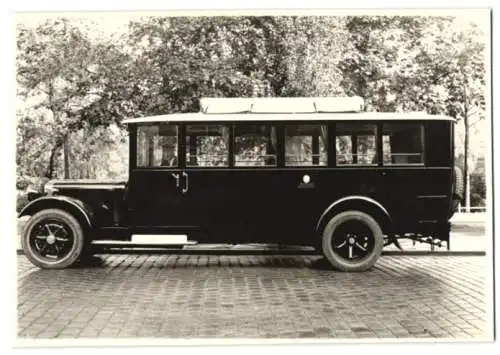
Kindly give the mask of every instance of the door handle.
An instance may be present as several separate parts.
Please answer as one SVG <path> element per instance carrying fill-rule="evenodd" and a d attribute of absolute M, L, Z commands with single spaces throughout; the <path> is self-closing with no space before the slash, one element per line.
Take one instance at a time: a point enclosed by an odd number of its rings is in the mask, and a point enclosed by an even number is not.
<path fill-rule="evenodd" d="M 183 171 L 182 174 L 184 178 L 185 176 L 185 185 L 182 189 L 182 192 L 183 194 L 187 193 L 187 192 L 189 188 L 189 184 L 188 175 L 187 173 Z"/>
<path fill-rule="evenodd" d="M 172 175 L 176 180 L 176 187 L 179 188 L 180 184 L 180 175 L 177 173 L 172 173 Z"/>

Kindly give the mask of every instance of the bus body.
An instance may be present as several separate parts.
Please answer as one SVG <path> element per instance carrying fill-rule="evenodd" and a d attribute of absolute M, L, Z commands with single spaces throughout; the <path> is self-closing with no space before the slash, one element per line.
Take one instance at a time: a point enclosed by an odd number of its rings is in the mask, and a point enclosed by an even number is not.
<path fill-rule="evenodd" d="M 443 241 L 449 245 L 449 221 L 459 196 L 454 165 L 454 118 L 424 114 L 364 112 L 360 98 L 303 98 L 267 99 L 202 99 L 200 112 L 125 119 L 130 135 L 129 177 L 127 182 L 50 181 L 46 195 L 31 202 L 20 214 L 33 216 L 23 237 L 25 249 L 33 262 L 42 267 L 66 267 L 100 247 L 156 247 L 165 248 L 196 243 L 269 243 L 312 246 L 323 253 L 334 266 L 344 271 L 363 271 L 373 266 L 385 245 L 405 237 L 434 244 Z M 66 231 L 65 242 L 43 230 L 48 221 L 62 234 Z M 57 255 L 53 260 L 39 254 L 43 245 Z M 66 214 L 47 214 L 47 210 L 61 211 Z"/>

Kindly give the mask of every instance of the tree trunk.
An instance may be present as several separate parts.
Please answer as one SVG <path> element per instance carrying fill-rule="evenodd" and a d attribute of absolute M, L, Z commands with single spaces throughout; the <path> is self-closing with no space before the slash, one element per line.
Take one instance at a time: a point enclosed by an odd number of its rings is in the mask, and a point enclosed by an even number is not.
<path fill-rule="evenodd" d="M 466 212 L 469 212 L 470 206 L 470 199 L 469 183 L 468 174 L 469 176 L 468 167 L 469 140 L 469 128 L 470 130 L 468 119 L 468 103 L 467 88 L 465 83 L 464 85 L 464 127 L 465 131 L 464 138 L 464 169 L 463 173 L 464 189 L 465 196 L 464 200 L 464 204 L 466 208 Z"/>
<path fill-rule="evenodd" d="M 55 144 L 50 153 L 49 164 L 47 168 L 47 173 L 46 171 L 45 175 L 48 179 L 52 179 L 54 176 L 54 166 L 55 164 L 57 151 L 61 148 L 62 143 L 59 139 Z"/>
<path fill-rule="evenodd" d="M 45 174 L 48 179 L 52 179 L 53 177 L 54 170 L 55 156 L 59 148 L 60 147 L 56 144 L 52 149 L 51 154 L 49 159 L 49 163 L 47 169 L 46 174 Z"/>
<path fill-rule="evenodd" d="M 63 142 L 64 162 L 64 179 L 68 179 L 70 178 L 69 167 L 69 152 L 68 141 L 68 137 L 67 134 L 64 138 Z"/>

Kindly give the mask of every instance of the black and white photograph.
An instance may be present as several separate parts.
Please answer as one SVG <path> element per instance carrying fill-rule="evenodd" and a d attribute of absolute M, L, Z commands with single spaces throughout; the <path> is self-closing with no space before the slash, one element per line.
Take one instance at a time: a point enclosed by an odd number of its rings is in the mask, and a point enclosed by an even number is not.
<path fill-rule="evenodd" d="M 494 315 L 491 54 L 492 10 L 487 8 L 449 9 L 310 10 L 22 12 L 13 14 L 13 109 L 8 121 L 15 121 L 15 179 L 16 189 L 15 230 L 6 236 L 16 249 L 13 265 L 15 282 L 15 343 L 22 347 L 86 344 L 222 344 L 229 343 L 262 344 L 386 342 L 491 342 L 495 340 Z"/>

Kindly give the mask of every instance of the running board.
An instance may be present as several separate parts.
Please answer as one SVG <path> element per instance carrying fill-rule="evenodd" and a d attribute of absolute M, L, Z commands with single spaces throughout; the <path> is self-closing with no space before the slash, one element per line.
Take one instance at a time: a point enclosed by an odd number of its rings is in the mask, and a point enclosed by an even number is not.
<path fill-rule="evenodd" d="M 193 245 L 198 243 L 195 241 L 190 241 L 187 239 L 187 235 L 172 235 L 154 234 L 150 235 L 146 234 L 133 234 L 130 241 L 112 240 L 94 240 L 91 244 L 98 245 L 112 245 L 125 247 L 142 246 L 170 246 Z"/>

